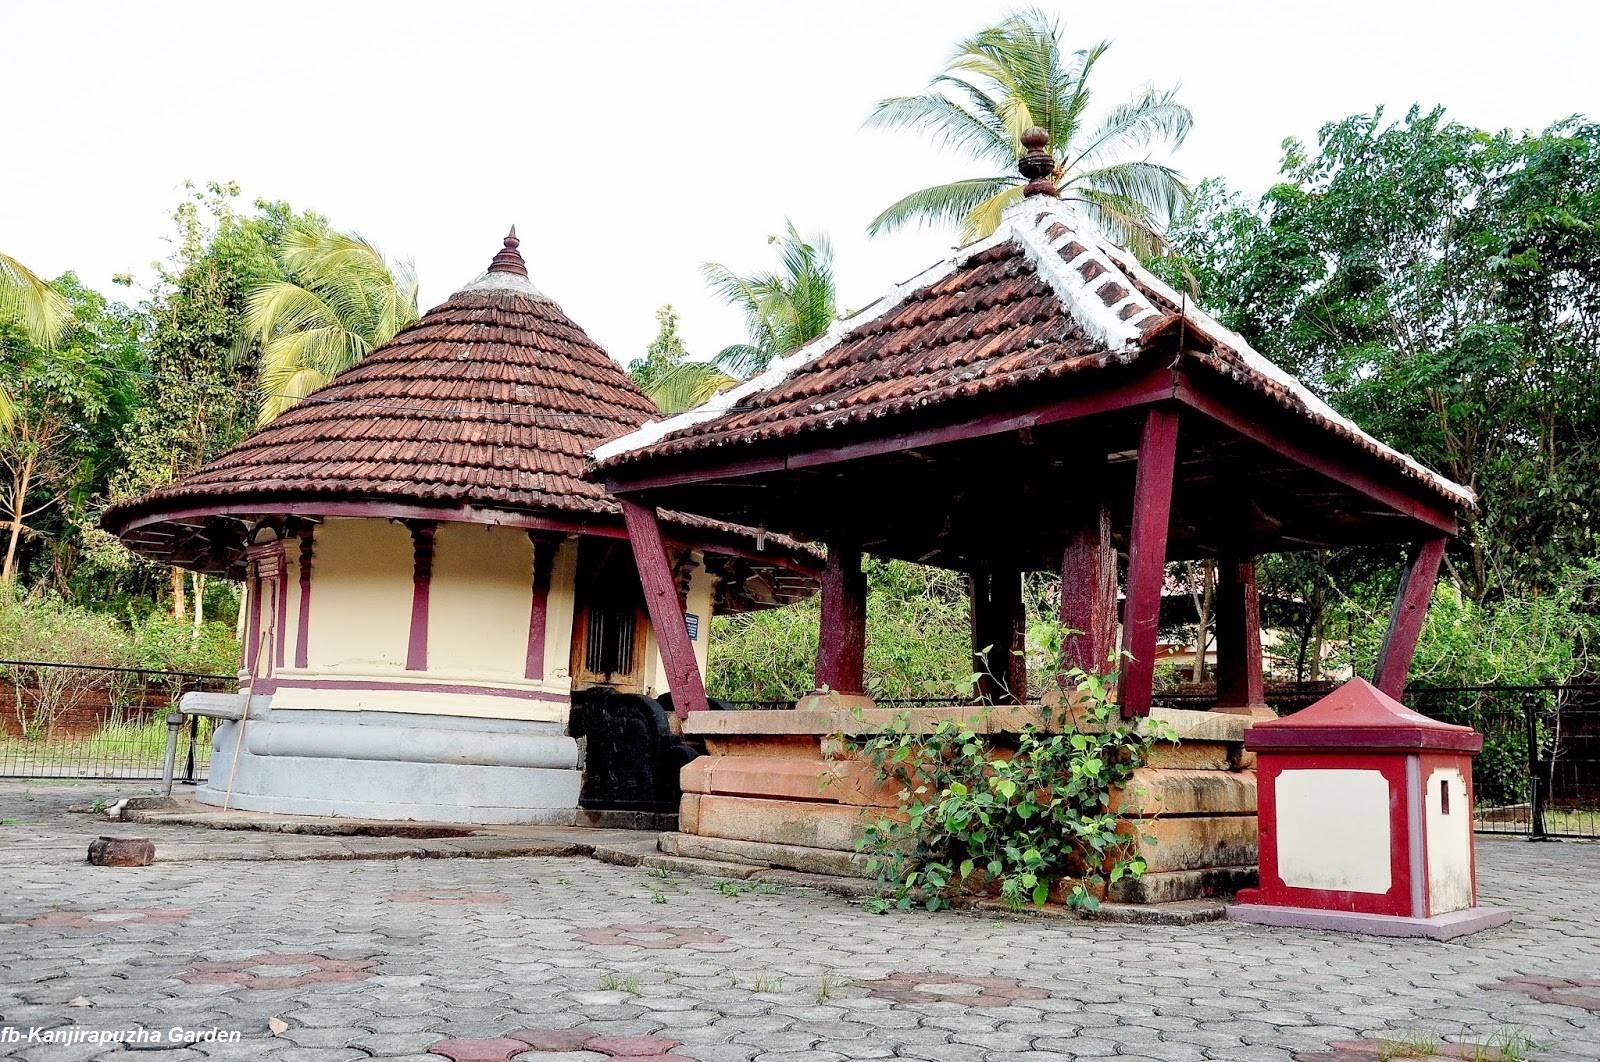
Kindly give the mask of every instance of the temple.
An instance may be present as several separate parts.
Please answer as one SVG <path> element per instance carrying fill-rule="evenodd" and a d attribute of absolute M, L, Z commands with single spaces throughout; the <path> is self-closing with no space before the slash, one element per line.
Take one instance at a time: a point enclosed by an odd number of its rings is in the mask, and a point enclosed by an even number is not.
<path fill-rule="evenodd" d="M 1447 539 L 1475 504 L 1473 493 L 1375 440 L 1099 234 L 1054 188 L 1042 129 L 1024 134 L 1026 193 L 992 235 L 912 278 L 760 375 L 696 408 L 598 446 L 588 474 L 621 500 L 641 566 L 655 564 L 649 545 L 671 509 L 770 529 L 827 546 L 814 693 L 797 713 L 748 713 L 687 723 L 712 744 L 713 757 L 687 770 L 683 840 L 696 854 L 815 861 L 828 851 L 847 870 L 850 826 L 881 795 L 859 787 L 830 789 L 825 736 L 841 729 L 842 707 L 872 719 L 864 681 L 865 597 L 862 552 L 940 566 L 969 575 L 974 650 L 984 677 L 978 700 L 1024 704 L 1040 698 L 1025 669 L 1022 573 L 1059 571 L 1065 664 L 1117 676 L 1117 697 L 1125 716 L 1150 715 L 1161 587 L 1167 562 L 1202 557 L 1217 561 L 1218 713 L 1167 712 L 1190 750 L 1149 781 L 1168 836 L 1153 860 L 1144 898 L 1178 898 L 1242 882 L 1255 868 L 1254 778 L 1242 741 L 1249 720 L 1271 714 L 1264 703 L 1254 558 L 1276 552 L 1384 544 L 1405 546 L 1409 559 L 1374 680 L 1387 695 L 1400 696 Z M 809 734 L 817 751 L 816 778 L 784 790 L 769 769 L 781 735 Z M 653 615 L 657 627 L 679 620 L 667 596 Z M 1197 770 L 1216 775 L 1203 792 Z"/>
<path fill-rule="evenodd" d="M 657 411 L 607 354 L 531 283 L 513 230 L 483 275 L 253 435 L 193 474 L 105 513 L 104 526 L 138 554 L 165 563 L 244 581 L 243 718 L 219 725 L 209 781 L 198 791 L 200 801 L 249 810 L 475 822 L 572 822 L 578 806 L 676 807 L 678 769 L 689 756 L 661 702 L 705 703 L 701 682 L 713 613 L 777 606 L 814 591 L 820 556 L 784 536 L 675 513 L 652 522 L 646 583 L 632 559 L 620 505 L 581 477 L 585 449 L 646 423 Z M 650 624 L 646 595 L 672 601 L 670 628 Z M 580 737 L 588 752 L 580 775 Z"/>

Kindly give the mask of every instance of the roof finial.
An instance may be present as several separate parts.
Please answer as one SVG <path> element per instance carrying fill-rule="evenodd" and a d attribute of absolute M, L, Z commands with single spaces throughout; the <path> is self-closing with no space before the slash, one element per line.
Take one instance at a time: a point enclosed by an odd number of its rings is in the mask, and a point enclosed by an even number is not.
<path fill-rule="evenodd" d="M 528 274 L 524 260 L 517 249 L 520 243 L 513 225 L 504 240 L 502 249 L 495 254 L 488 269 L 488 273 L 510 273 L 526 278 Z"/>
<path fill-rule="evenodd" d="M 1032 126 L 1021 134 L 1021 143 L 1027 149 L 1018 162 L 1019 171 L 1029 181 L 1024 189 L 1024 198 L 1042 195 L 1057 197 L 1059 193 L 1054 181 L 1055 160 L 1047 149 L 1050 134 L 1042 127 Z"/>

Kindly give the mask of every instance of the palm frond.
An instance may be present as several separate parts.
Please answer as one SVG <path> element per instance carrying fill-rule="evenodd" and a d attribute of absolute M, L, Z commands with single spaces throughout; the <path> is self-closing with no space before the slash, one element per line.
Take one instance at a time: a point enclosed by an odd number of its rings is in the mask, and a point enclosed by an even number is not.
<path fill-rule="evenodd" d="M 70 312 L 66 300 L 46 282 L 13 257 L 0 253 L 0 319 L 13 319 L 20 323 L 32 342 L 46 349 L 51 349 Z"/>
<path fill-rule="evenodd" d="M 1164 225 L 1183 210 L 1189 200 L 1189 189 L 1175 169 L 1162 164 L 1146 161 L 1124 161 L 1072 175 L 1069 187 L 1090 187 L 1138 203 L 1151 224 Z"/>
<path fill-rule="evenodd" d="M 247 297 L 247 329 L 261 349 L 261 371 L 265 395 L 257 413 L 262 423 L 270 421 L 290 405 L 356 363 L 418 317 L 416 273 L 408 261 L 391 266 L 373 244 L 358 235 L 299 228 L 287 232 L 277 253 L 287 279 L 262 285 Z"/>
<path fill-rule="evenodd" d="M 998 176 L 969 179 L 923 189 L 906 196 L 883 211 L 868 225 L 868 234 L 872 236 L 895 231 L 914 222 L 930 226 L 945 225 L 964 225 L 968 217 L 987 200 L 1011 185 L 1021 186 L 1020 176 Z"/>
<path fill-rule="evenodd" d="M 962 223 L 961 234 L 964 243 L 982 239 L 994 233 L 998 227 L 1005 210 L 1022 199 L 1023 187 L 1019 181 L 998 191 L 972 209 Z"/>
<path fill-rule="evenodd" d="M 1119 105 L 1106 114 L 1097 128 L 1085 138 L 1081 145 L 1074 145 L 1074 154 L 1067 162 L 1067 168 L 1093 168 L 1120 150 L 1148 148 L 1152 143 L 1165 142 L 1171 149 L 1181 146 L 1192 127 L 1194 117 L 1189 109 L 1175 100 L 1176 89 L 1163 92 L 1148 88 L 1128 101 Z"/>
<path fill-rule="evenodd" d="M 735 378 L 721 371 L 712 363 L 693 361 L 681 361 L 671 366 L 643 388 L 646 394 L 656 405 L 661 412 L 668 414 L 680 412 L 702 404 L 722 389 L 737 382 Z"/>
<path fill-rule="evenodd" d="M 1008 131 L 995 114 L 972 109 L 936 92 L 916 96 L 888 98 L 880 101 L 865 123 L 868 127 L 926 133 L 939 145 L 965 151 L 976 157 L 997 159 L 1012 155 L 1014 150 Z M 984 94 L 976 87 L 953 78 L 942 79 L 973 101 Z"/>
<path fill-rule="evenodd" d="M 1131 251 L 1142 259 L 1165 253 L 1168 244 L 1151 223 L 1144 207 L 1134 199 L 1085 185 L 1079 185 L 1062 194 L 1063 198 L 1080 203 L 1089 217 L 1111 241 Z"/>
<path fill-rule="evenodd" d="M 748 378 L 771 361 L 771 355 L 761 348 L 747 343 L 735 343 L 725 347 L 713 357 L 712 364 L 736 378 Z"/>

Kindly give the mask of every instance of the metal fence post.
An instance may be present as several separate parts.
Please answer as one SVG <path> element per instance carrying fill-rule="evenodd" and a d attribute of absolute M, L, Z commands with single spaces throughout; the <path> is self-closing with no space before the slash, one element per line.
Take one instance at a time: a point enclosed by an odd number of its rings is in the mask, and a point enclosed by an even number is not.
<path fill-rule="evenodd" d="M 1528 748 L 1527 752 L 1530 813 L 1530 840 L 1546 840 L 1543 803 L 1544 789 L 1541 783 L 1538 726 L 1537 693 L 1527 693 L 1523 699 Z"/>
<path fill-rule="evenodd" d="M 169 798 L 172 794 L 174 767 L 178 735 L 183 723 L 183 715 L 174 709 L 167 717 L 167 738 L 163 762 L 162 785 L 162 795 Z"/>

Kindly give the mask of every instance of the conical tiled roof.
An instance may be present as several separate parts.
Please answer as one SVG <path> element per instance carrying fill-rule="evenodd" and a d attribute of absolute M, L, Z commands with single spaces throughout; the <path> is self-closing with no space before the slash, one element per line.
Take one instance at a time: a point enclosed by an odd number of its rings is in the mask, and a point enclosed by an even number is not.
<path fill-rule="evenodd" d="M 584 450 L 646 422 L 657 411 L 614 361 L 554 304 L 531 286 L 513 234 L 487 272 L 327 385 L 194 474 L 113 513 L 226 499 L 338 497 L 580 513 L 613 512 L 601 488 L 581 478 Z"/>
<path fill-rule="evenodd" d="M 559 518 L 580 525 L 620 522 L 620 508 L 599 485 L 582 479 L 586 450 L 648 422 L 658 411 L 606 352 L 529 281 L 514 228 L 484 274 L 281 416 L 193 474 L 106 512 L 101 523 L 136 551 L 165 561 L 210 570 L 228 570 L 242 544 L 232 517 L 291 514 L 305 516 L 360 512 L 360 506 L 417 507 L 445 519 L 494 519 L 494 512 Z M 750 530 L 679 514 L 666 514 L 669 522 L 714 541 L 756 539 Z M 806 556 L 811 552 L 782 538 L 775 553 Z"/>

